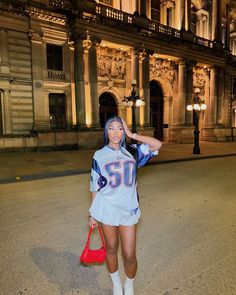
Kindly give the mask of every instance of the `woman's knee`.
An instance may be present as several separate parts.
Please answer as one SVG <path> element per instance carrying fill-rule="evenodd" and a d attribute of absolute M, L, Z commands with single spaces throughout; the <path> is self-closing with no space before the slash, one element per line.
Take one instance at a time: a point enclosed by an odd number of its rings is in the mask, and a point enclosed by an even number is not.
<path fill-rule="evenodd" d="M 135 253 L 125 253 L 124 251 L 123 256 L 123 258 L 126 265 L 130 265 L 135 264 L 137 263 L 137 259 Z"/>
<path fill-rule="evenodd" d="M 112 244 L 107 243 L 106 246 L 106 250 L 107 254 L 112 255 L 113 255 L 117 254 L 118 248 L 118 243 Z"/>

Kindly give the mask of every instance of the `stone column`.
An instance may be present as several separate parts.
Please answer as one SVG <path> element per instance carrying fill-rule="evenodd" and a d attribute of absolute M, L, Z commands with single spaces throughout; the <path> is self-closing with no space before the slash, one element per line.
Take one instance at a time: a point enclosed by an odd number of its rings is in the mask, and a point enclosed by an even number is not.
<path fill-rule="evenodd" d="M 44 50 L 43 45 L 42 38 L 43 34 L 39 32 L 39 33 L 30 32 L 31 45 L 32 67 L 32 74 L 33 96 L 34 116 L 33 129 L 36 130 L 51 130 L 50 123 L 49 113 L 48 106 L 48 102 L 44 98 L 43 77 L 43 73 L 42 69 L 44 68 L 43 51 Z"/>
<path fill-rule="evenodd" d="M 7 34 L 6 30 L 2 29 L 0 29 L 0 73 L 7 74 L 11 73 L 10 72 L 9 68 L 8 55 L 8 45 Z"/>
<path fill-rule="evenodd" d="M 222 30 L 221 26 L 222 18 L 222 1 L 220 0 L 213 0 L 212 3 L 212 40 L 216 41 L 217 42 L 221 42 L 222 40 Z"/>
<path fill-rule="evenodd" d="M 95 37 L 91 37 L 91 43 L 88 52 L 88 59 L 89 79 L 90 90 L 91 108 L 91 122 L 93 127 L 100 127 L 99 110 L 99 103 L 98 90 L 97 69 L 97 54 L 96 45 L 101 42 L 101 40 Z"/>
<path fill-rule="evenodd" d="M 226 39 L 225 46 L 227 50 L 230 50 L 230 5 L 228 4 L 226 4 L 226 13 L 227 17 L 226 15 L 227 20 L 226 27 Z"/>
<path fill-rule="evenodd" d="M 74 42 L 74 72 L 75 88 L 75 92 L 76 114 L 76 125 L 82 127 L 86 126 L 86 119 L 85 100 L 85 93 L 84 72 L 84 54 L 83 41 L 85 37 L 86 36 L 78 35 Z"/>
<path fill-rule="evenodd" d="M 207 127 L 210 123 L 210 70 L 211 69 L 207 68 L 203 71 L 205 71 L 205 88 L 204 99 L 207 107 L 204 113 L 204 126 L 202 127 Z"/>
<path fill-rule="evenodd" d="M 161 22 L 162 24 L 167 25 L 167 15 L 166 2 L 162 2 L 160 6 L 161 12 Z"/>
<path fill-rule="evenodd" d="M 66 109 L 66 125 L 68 129 L 71 129 L 72 123 L 72 101 L 71 92 L 67 91 L 68 92 L 65 92 Z"/>
<path fill-rule="evenodd" d="M 11 112 L 11 101 L 10 92 L 8 89 L 4 89 L 1 96 L 2 96 L 3 104 L 2 102 L 3 108 L 2 116 L 3 118 L 3 134 L 10 134 L 14 131 L 12 129 Z M 1 100 L 0 98 L 0 102 L 1 104 Z"/>
<path fill-rule="evenodd" d="M 223 105 L 224 81 L 224 73 L 223 68 L 218 68 L 217 77 L 217 123 L 218 125 L 222 125 L 223 123 Z"/>
<path fill-rule="evenodd" d="M 136 80 L 136 84 L 135 91 L 136 89 L 136 94 L 139 94 L 140 92 L 140 78 L 139 61 L 139 56 L 140 48 L 136 47 L 132 49 L 134 50 L 133 51 L 131 63 L 131 81 L 134 80 Z M 136 108 L 136 122 L 138 126 L 140 122 L 140 115 L 139 108 Z"/>
<path fill-rule="evenodd" d="M 150 124 L 150 72 L 149 55 L 152 52 L 148 51 L 144 51 L 142 54 L 142 78 L 141 85 L 143 92 L 143 97 L 145 102 L 144 111 L 144 118 L 143 123 L 144 121 L 144 126 L 149 126 Z"/>
<path fill-rule="evenodd" d="M 186 0 L 185 4 L 186 6 L 186 23 L 185 27 L 186 31 L 191 31 L 191 2 L 190 0 Z"/>
<path fill-rule="evenodd" d="M 185 122 L 189 127 L 192 123 L 192 112 L 187 111 L 186 107 L 189 101 L 193 102 L 192 101 L 193 97 L 193 68 L 196 64 L 196 61 L 192 60 L 190 60 L 187 62 L 186 75 L 186 92 L 185 109 Z"/>
<path fill-rule="evenodd" d="M 8 90 L 4 90 L 3 93 L 3 99 L 4 117 L 4 133 L 7 134 L 11 134 L 12 132 L 11 114 L 11 106 L 10 95 L 10 91 Z"/>
<path fill-rule="evenodd" d="M 212 69 L 211 67 L 210 78 L 210 93 L 209 106 L 210 118 L 209 123 L 212 128 L 216 123 L 217 107 L 217 91 L 216 82 L 217 74 L 217 70 L 214 66 Z"/>
<path fill-rule="evenodd" d="M 185 122 L 185 111 L 186 91 L 186 63 L 185 59 L 181 59 L 180 61 L 179 59 L 178 70 L 178 95 L 177 99 L 178 100 L 174 99 L 173 104 L 173 121 L 174 125 L 178 125 L 183 126 Z"/>
<path fill-rule="evenodd" d="M 131 65 L 131 80 L 136 80 L 137 84 L 136 85 L 136 89 L 139 90 L 139 84 L 140 86 L 139 81 L 139 49 L 140 48 L 136 47 L 132 49 L 134 50 L 133 51 Z"/>
<path fill-rule="evenodd" d="M 185 29 L 186 25 L 185 18 L 185 0 L 180 0 L 179 3 L 179 13 L 180 25 L 180 29 Z"/>

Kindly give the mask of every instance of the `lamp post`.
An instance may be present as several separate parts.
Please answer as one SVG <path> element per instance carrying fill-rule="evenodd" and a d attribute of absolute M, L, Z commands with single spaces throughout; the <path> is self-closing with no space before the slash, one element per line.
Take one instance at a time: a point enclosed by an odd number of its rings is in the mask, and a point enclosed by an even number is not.
<path fill-rule="evenodd" d="M 135 87 L 137 83 L 136 84 L 136 80 L 132 80 L 131 83 L 132 88 L 131 93 L 131 95 L 127 97 L 128 96 L 124 96 L 124 98 L 122 102 L 125 107 L 131 107 L 132 109 L 132 133 L 136 133 L 137 132 L 136 127 L 136 115 L 135 113 L 136 107 L 140 107 L 145 105 L 145 103 L 143 99 L 141 99 L 139 95 L 136 95 L 136 92 Z M 132 142 L 137 142 L 134 140 L 132 140 Z"/>
<path fill-rule="evenodd" d="M 200 89 L 198 88 L 196 88 L 194 92 L 195 94 L 192 103 L 187 105 L 187 110 L 189 111 L 193 111 L 193 115 L 194 135 L 194 141 L 193 154 L 200 154 L 199 137 L 200 132 L 199 129 L 199 113 L 202 111 L 206 110 L 206 105 L 204 101 L 199 97 Z"/>

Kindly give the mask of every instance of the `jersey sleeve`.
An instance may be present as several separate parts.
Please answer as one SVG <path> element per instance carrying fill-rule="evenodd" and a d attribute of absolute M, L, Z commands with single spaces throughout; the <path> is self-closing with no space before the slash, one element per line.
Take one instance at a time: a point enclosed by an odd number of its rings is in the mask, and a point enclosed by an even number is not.
<path fill-rule="evenodd" d="M 95 192 L 99 191 L 107 185 L 107 179 L 101 174 L 101 170 L 97 160 L 96 159 L 94 155 L 92 162 L 91 174 L 90 179 L 90 190 L 91 192 Z"/>
<path fill-rule="evenodd" d="M 158 150 L 154 151 L 150 151 L 149 146 L 146 144 L 139 144 L 137 145 L 138 157 L 138 166 L 139 168 L 143 166 L 153 157 L 158 155 Z"/>
<path fill-rule="evenodd" d="M 94 192 L 99 190 L 99 186 L 98 183 L 99 178 L 101 171 L 100 173 L 100 168 L 96 159 L 94 158 L 93 157 L 91 170 L 90 183 L 90 190 L 91 192 L 95 191 Z"/>

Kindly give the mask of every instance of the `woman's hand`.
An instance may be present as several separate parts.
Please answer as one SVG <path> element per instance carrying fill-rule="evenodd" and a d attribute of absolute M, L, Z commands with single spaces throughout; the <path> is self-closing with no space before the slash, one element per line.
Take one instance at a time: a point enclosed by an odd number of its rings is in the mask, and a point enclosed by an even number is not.
<path fill-rule="evenodd" d="M 98 225 L 97 221 L 91 216 L 89 216 L 89 226 L 93 228 L 97 227 Z"/>
<path fill-rule="evenodd" d="M 129 129 L 125 121 L 122 119 L 123 127 L 126 134 L 129 138 L 133 138 L 133 134 Z"/>

